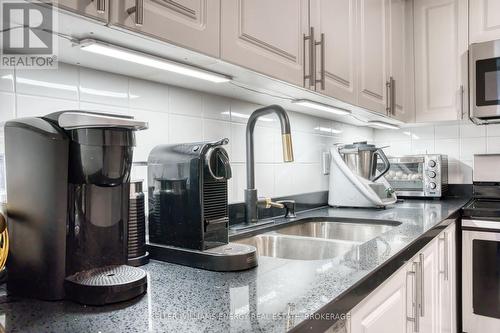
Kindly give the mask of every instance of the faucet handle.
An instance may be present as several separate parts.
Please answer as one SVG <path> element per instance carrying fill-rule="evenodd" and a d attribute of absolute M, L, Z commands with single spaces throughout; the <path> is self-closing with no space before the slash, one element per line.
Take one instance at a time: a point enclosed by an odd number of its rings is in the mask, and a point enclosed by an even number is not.
<path fill-rule="evenodd" d="M 259 199 L 258 204 L 262 206 L 267 209 L 272 208 L 270 207 L 276 208 L 285 209 L 285 206 L 282 204 L 278 202 L 273 202 L 271 198 L 268 197 L 266 198 Z"/>
<path fill-rule="evenodd" d="M 279 204 L 280 204 L 284 207 L 285 211 L 285 218 L 294 218 L 296 217 L 295 210 L 296 204 L 295 200 L 283 200 L 275 202 Z"/>

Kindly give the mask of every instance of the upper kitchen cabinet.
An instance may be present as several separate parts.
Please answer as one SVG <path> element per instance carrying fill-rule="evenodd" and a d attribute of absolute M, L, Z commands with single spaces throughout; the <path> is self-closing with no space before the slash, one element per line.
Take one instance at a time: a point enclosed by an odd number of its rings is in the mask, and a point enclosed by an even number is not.
<path fill-rule="evenodd" d="M 469 7 L 469 33 L 470 43 L 474 43 L 493 40 L 500 39 L 500 0 L 474 0 Z"/>
<path fill-rule="evenodd" d="M 114 25 L 149 35 L 155 38 L 215 57 L 219 57 L 220 5 L 220 0 L 145 0 L 141 1 L 135 0 L 111 0 L 110 23 Z"/>
<path fill-rule="evenodd" d="M 311 20 L 311 25 L 314 30 L 315 38 L 320 44 L 314 45 L 317 56 L 316 63 L 321 65 L 316 67 L 316 77 L 317 81 L 314 87 L 318 92 L 334 97 L 346 102 L 353 104 L 357 104 L 357 94 L 355 64 L 356 22 L 356 0 L 310 0 Z"/>
<path fill-rule="evenodd" d="M 416 122 L 442 121 L 462 119 L 467 105 L 467 81 L 467 0 L 419 0 L 414 2 L 415 70 L 415 86 Z"/>
<path fill-rule="evenodd" d="M 306 73 L 304 65 L 304 48 L 307 41 L 303 38 L 309 34 L 308 29 L 309 14 L 308 0 L 222 0 L 221 5 L 221 58 L 226 61 L 296 85 L 303 86 Z"/>
<path fill-rule="evenodd" d="M 59 7 L 76 13 L 85 16 L 105 22 L 109 21 L 108 20 L 109 10 L 109 0 L 59 0 L 55 1 L 43 1 L 43 2 L 55 4 Z"/>
<path fill-rule="evenodd" d="M 389 0 L 389 31 L 388 36 L 389 50 L 388 54 L 389 58 L 388 67 L 388 83 L 386 91 L 388 91 L 388 112 L 390 116 L 404 122 L 415 122 L 414 95 L 414 78 L 413 67 L 414 63 L 413 50 L 413 8 L 412 1 L 404 0 Z"/>
<path fill-rule="evenodd" d="M 387 109 L 387 85 L 388 79 L 387 74 L 388 58 L 388 40 L 387 35 L 389 24 L 389 0 L 358 0 L 357 4 L 358 38 L 357 48 L 358 82 L 358 105 L 376 112 L 386 114 Z"/>

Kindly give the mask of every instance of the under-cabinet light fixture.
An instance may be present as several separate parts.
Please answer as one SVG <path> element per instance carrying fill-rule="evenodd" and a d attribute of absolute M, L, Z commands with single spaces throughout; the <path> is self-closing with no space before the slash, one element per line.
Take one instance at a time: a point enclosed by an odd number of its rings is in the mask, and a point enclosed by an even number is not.
<path fill-rule="evenodd" d="M 298 100 L 293 100 L 292 103 L 310 108 L 327 112 L 340 115 L 347 115 L 351 114 L 351 112 L 347 110 L 339 108 L 329 105 L 305 99 L 296 99 Z"/>
<path fill-rule="evenodd" d="M 373 126 L 380 127 L 388 129 L 400 129 L 400 127 L 396 125 L 381 121 L 368 121 L 368 126 Z"/>
<path fill-rule="evenodd" d="M 199 68 L 193 66 L 154 56 L 149 54 L 128 49 L 91 39 L 85 39 L 80 41 L 77 45 L 84 51 L 102 55 L 146 66 L 180 74 L 216 83 L 230 82 L 232 78 L 228 76 Z"/>

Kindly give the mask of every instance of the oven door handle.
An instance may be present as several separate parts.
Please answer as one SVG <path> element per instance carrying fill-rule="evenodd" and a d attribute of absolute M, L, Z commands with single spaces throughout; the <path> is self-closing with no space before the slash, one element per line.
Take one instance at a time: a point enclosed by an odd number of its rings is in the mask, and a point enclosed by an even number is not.
<path fill-rule="evenodd" d="M 462 228 L 470 228 L 476 230 L 483 230 L 481 229 L 491 230 L 495 232 L 500 232 L 500 221 L 477 220 L 464 219 L 463 219 L 461 224 Z"/>

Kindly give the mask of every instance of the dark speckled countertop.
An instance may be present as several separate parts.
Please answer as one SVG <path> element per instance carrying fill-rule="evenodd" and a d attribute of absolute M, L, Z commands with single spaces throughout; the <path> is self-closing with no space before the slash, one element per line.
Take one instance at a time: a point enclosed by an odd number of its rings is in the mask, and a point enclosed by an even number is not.
<path fill-rule="evenodd" d="M 7 332 L 231 332 L 282 332 L 289 329 L 319 331 L 324 330 L 351 308 L 414 254 L 443 228 L 449 217 L 456 216 L 459 210 L 469 199 L 463 198 L 452 198 L 444 200 L 406 200 L 382 210 L 366 209 L 344 209 L 322 208 L 298 214 L 297 219 L 312 217 L 330 217 L 401 221 L 398 226 L 336 258 L 326 260 L 304 261 L 259 257 L 259 267 L 245 272 L 222 273 L 206 271 L 155 261 L 143 267 L 148 271 L 148 292 L 143 297 L 121 304 L 99 307 L 88 307 L 69 302 L 48 302 L 10 298 L 4 295 L 0 299 L 0 322 Z M 277 219 L 277 223 L 289 222 Z"/>

